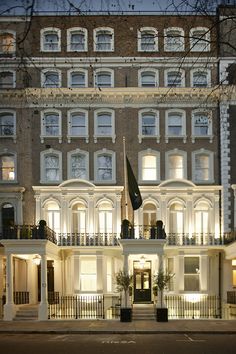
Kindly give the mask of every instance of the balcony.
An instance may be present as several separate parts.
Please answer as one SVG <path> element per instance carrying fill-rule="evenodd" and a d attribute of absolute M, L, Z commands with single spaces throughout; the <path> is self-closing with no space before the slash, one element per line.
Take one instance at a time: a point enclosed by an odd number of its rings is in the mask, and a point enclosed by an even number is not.
<path fill-rule="evenodd" d="M 96 233 L 92 234 L 88 233 L 59 233 L 57 236 L 57 242 L 58 246 L 117 246 L 119 245 L 118 240 L 119 236 L 115 233 Z"/>
<path fill-rule="evenodd" d="M 17 225 L 13 226 L 4 228 L 2 232 L 0 234 L 0 239 L 21 240 L 26 239 L 30 240 L 39 239 L 45 239 L 54 243 L 57 244 L 56 236 L 55 232 L 45 225 Z"/>

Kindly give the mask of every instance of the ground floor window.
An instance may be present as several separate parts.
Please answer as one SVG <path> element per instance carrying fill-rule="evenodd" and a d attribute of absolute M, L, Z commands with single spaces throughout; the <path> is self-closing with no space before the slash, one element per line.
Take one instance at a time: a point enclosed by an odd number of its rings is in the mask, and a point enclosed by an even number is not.
<path fill-rule="evenodd" d="M 184 260 L 184 290 L 187 291 L 199 291 L 200 289 L 200 283 L 199 278 L 200 274 L 199 265 L 199 257 L 185 257 Z"/>
<path fill-rule="evenodd" d="M 80 266 L 80 290 L 83 291 L 88 291 L 88 292 L 97 290 L 97 284 L 96 277 L 97 271 L 96 262 L 96 258 L 87 258 L 85 259 L 81 259 Z"/>

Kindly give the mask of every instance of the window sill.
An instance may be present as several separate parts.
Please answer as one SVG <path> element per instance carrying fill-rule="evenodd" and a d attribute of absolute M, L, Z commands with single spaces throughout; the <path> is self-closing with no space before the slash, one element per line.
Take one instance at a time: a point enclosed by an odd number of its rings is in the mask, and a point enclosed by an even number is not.
<path fill-rule="evenodd" d="M 169 139 L 182 139 L 184 143 L 186 143 L 187 137 L 186 135 L 181 135 L 179 136 L 165 136 L 165 142 L 168 143 L 169 141 Z"/>
<path fill-rule="evenodd" d="M 142 143 L 142 140 L 145 139 L 156 139 L 156 142 L 159 143 L 160 141 L 160 136 L 158 135 L 151 135 L 153 136 L 149 135 L 138 135 L 139 144 L 140 143 Z"/>
<path fill-rule="evenodd" d="M 13 139 L 14 143 L 16 143 L 16 135 L 0 135 L 0 139 Z"/>
<path fill-rule="evenodd" d="M 68 135 L 67 136 L 68 143 L 71 143 L 71 140 L 74 139 L 85 139 L 86 143 L 89 143 L 89 135 L 74 136 Z"/>
<path fill-rule="evenodd" d="M 95 135 L 93 137 L 94 139 L 94 143 L 98 143 L 97 142 L 98 137 L 100 140 L 100 138 L 102 139 L 106 138 L 108 139 L 112 139 L 112 142 L 115 143 L 116 137 L 116 135 L 105 135 L 107 136 L 103 135 Z"/>
<path fill-rule="evenodd" d="M 209 139 L 209 142 L 212 143 L 213 141 L 213 135 L 193 135 L 195 136 L 191 136 L 192 142 L 193 143 L 195 143 L 195 140 L 198 139 Z"/>
<path fill-rule="evenodd" d="M 44 143 L 44 140 L 47 139 L 58 139 L 60 144 L 61 142 L 62 144 L 62 137 L 61 135 L 57 136 L 52 136 L 40 135 L 41 144 L 42 143 Z"/>

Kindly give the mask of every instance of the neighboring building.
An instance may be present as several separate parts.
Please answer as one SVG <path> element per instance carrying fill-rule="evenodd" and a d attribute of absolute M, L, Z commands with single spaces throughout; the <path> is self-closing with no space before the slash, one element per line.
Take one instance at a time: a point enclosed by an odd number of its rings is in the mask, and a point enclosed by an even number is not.
<path fill-rule="evenodd" d="M 218 51 L 216 26 L 217 16 L 169 15 L 91 15 L 34 16 L 30 19 L 0 17 L 0 203 L 1 213 L 0 222 L 2 245 L 0 256 L 0 295 L 5 294 L 4 319 L 14 319 L 17 304 L 23 301 L 23 294 L 32 305 L 39 301 L 39 319 L 48 319 L 48 302 L 59 302 L 59 297 L 69 295 L 104 296 L 105 317 L 117 297 L 113 278 L 120 268 L 134 275 L 132 302 L 150 303 L 155 301 L 152 278 L 162 266 L 175 275 L 168 291 L 173 303 L 172 316 L 189 317 L 187 306 L 180 315 L 180 302 L 196 303 L 195 316 L 202 317 L 222 316 L 217 305 L 226 303 L 227 291 L 233 291 L 232 275 L 236 254 L 235 244 L 225 245 L 226 239 L 234 229 L 229 213 L 230 207 L 231 180 L 224 175 L 229 169 L 230 159 L 225 160 L 224 144 L 229 144 L 228 137 L 224 138 L 219 120 L 228 108 L 218 84 Z M 128 218 L 132 224 L 127 234 L 121 228 L 122 220 L 127 219 L 124 187 L 123 136 L 126 140 L 126 152 L 138 181 L 143 201 L 142 206 L 133 213 L 129 202 Z M 162 220 L 167 238 L 158 237 L 156 226 L 156 220 Z M 232 59 L 220 59 L 223 67 Z M 45 219 L 47 227 L 37 225 Z M 39 258 L 42 264 L 35 264 Z"/>

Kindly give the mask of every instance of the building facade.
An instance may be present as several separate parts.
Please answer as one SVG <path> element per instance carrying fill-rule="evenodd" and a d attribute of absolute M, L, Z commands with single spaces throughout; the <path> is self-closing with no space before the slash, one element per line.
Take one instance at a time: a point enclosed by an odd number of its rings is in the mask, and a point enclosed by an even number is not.
<path fill-rule="evenodd" d="M 232 291 L 236 281 L 233 276 L 236 251 L 234 243 L 229 243 L 234 227 L 231 219 L 235 182 L 229 178 L 230 154 L 228 121 L 233 105 L 228 102 L 228 85 L 219 85 L 219 77 L 234 60 L 227 52 L 219 57 L 217 23 L 219 15 L 204 16 L 182 15 L 89 15 L 42 16 L 37 14 L 31 18 L 0 17 L 0 87 L 1 91 L 0 114 L 0 204 L 1 212 L 0 295 L 5 295 L 4 319 L 13 320 L 17 308 L 16 293 L 28 293 L 28 303 L 38 304 L 39 319 L 48 319 L 49 293 L 65 296 L 104 296 L 105 311 L 112 307 L 112 299 L 117 296 L 114 276 L 121 268 L 133 275 L 133 290 L 130 299 L 132 303 L 148 303 L 157 301 L 153 289 L 153 276 L 163 267 L 174 276 L 167 293 L 174 299 L 180 296 L 193 304 L 209 297 L 219 298 L 220 307 L 224 308 L 228 291 Z M 127 206 L 124 174 L 124 137 L 126 152 L 139 185 L 143 203 L 138 210 L 133 211 L 129 200 Z M 165 229 L 165 238 L 157 234 L 156 220 L 161 220 Z M 121 228 L 124 218 L 130 221 L 128 232 Z M 223 311 L 219 311 L 216 316 L 222 316 Z M 177 308 L 172 312 L 178 317 Z"/>

